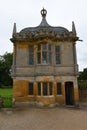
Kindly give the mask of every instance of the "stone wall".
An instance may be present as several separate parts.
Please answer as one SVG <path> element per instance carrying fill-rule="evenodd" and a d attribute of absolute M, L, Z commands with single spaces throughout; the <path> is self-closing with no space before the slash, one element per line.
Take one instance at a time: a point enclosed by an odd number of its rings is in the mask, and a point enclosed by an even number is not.
<path fill-rule="evenodd" d="M 72 75 L 70 79 L 70 76 L 66 77 L 67 76 L 57 77 L 56 76 L 55 81 L 53 76 L 40 76 L 38 77 L 34 78 L 30 78 L 28 79 L 27 77 L 27 80 L 22 79 L 20 80 L 19 78 L 14 80 L 13 83 L 13 91 L 14 97 L 16 102 L 33 102 L 33 101 L 38 103 L 42 103 L 41 102 L 45 105 L 53 104 L 57 103 L 58 104 L 66 104 L 65 89 L 65 84 L 66 80 L 69 81 L 73 80 L 72 81 L 74 86 L 74 98 L 75 104 L 77 104 L 79 100 L 78 92 L 78 88 L 76 84 L 77 84 L 75 77 L 72 77 Z M 53 84 L 52 95 L 44 96 L 43 95 L 39 96 L 38 93 L 38 85 L 37 87 L 38 83 L 37 85 L 38 82 L 52 82 Z M 33 82 L 34 84 L 34 90 L 33 95 L 29 95 L 28 92 L 28 88 L 29 82 Z M 57 84 L 55 83 L 60 82 L 62 83 L 62 93 L 61 95 L 57 95 Z"/>
<path fill-rule="evenodd" d="M 80 101 L 85 102 L 87 102 L 87 80 L 80 80 L 79 82 L 78 80 L 79 91 L 79 95 Z"/>
<path fill-rule="evenodd" d="M 83 90 L 79 89 L 79 98 L 81 102 L 87 102 L 87 89 L 81 89 Z"/>

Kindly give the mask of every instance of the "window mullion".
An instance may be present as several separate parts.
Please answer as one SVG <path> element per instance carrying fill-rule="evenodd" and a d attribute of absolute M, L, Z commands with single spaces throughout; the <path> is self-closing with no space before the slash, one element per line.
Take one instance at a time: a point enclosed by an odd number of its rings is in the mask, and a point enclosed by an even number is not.
<path fill-rule="evenodd" d="M 43 96 L 43 85 L 41 81 L 41 96 Z"/>
<path fill-rule="evenodd" d="M 48 96 L 50 96 L 50 88 L 49 83 L 47 83 L 48 91 Z"/>

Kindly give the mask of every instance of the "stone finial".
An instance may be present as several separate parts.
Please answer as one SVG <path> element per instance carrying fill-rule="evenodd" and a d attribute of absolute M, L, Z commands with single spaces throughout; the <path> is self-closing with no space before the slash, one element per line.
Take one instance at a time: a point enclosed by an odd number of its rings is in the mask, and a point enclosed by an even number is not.
<path fill-rule="evenodd" d="M 44 27 L 45 25 L 45 27 L 49 26 L 49 25 L 46 20 L 46 16 L 47 12 L 44 8 L 41 10 L 42 20 L 39 26 Z"/>
<path fill-rule="evenodd" d="M 44 8 L 41 10 L 41 14 L 43 18 L 45 18 L 47 13 L 47 12 Z"/>
<path fill-rule="evenodd" d="M 74 22 L 72 22 L 72 31 L 75 36 L 76 36 L 76 30 Z"/>
<path fill-rule="evenodd" d="M 16 34 L 16 23 L 14 23 L 13 30 L 13 32 L 12 36 Z"/>

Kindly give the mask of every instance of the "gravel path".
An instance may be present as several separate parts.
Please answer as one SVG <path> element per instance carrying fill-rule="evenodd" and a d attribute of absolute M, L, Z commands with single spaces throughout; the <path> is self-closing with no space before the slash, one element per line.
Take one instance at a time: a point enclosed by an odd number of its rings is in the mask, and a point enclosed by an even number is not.
<path fill-rule="evenodd" d="M 59 108 L 53 108 L 45 109 L 47 108 L 42 109 L 38 108 L 33 108 L 19 109 L 11 111 L 9 110 L 4 110 L 0 111 L 0 130 L 87 130 L 87 110 L 82 109 L 66 108 L 61 107 Z"/>

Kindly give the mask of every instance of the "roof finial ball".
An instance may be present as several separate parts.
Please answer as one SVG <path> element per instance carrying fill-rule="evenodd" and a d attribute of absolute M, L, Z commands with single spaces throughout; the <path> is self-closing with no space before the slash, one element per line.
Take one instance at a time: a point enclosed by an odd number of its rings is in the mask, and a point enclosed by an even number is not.
<path fill-rule="evenodd" d="M 41 14 L 43 18 L 45 18 L 47 13 L 47 12 L 44 8 L 41 10 Z"/>

